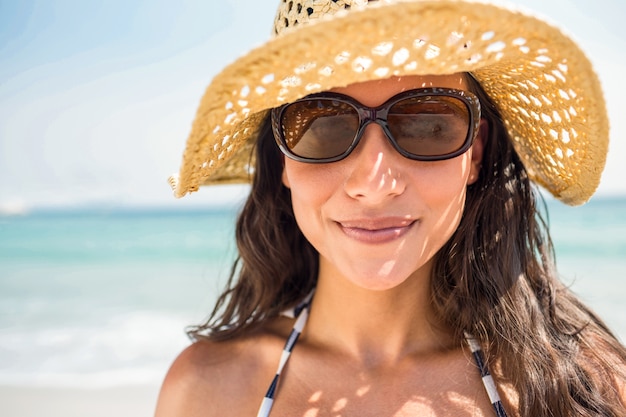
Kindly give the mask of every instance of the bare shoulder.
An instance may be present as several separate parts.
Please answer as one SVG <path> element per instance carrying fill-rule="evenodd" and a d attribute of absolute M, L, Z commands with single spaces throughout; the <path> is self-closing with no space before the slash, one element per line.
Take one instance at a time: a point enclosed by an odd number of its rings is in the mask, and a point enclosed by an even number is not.
<path fill-rule="evenodd" d="M 194 417 L 255 415 L 267 388 L 272 381 L 284 342 L 282 326 L 274 324 L 251 335 L 231 340 L 218 342 L 204 340 L 195 342 L 185 349 L 174 361 L 161 387 L 155 417 Z"/>
<path fill-rule="evenodd" d="M 167 416 L 211 416 L 209 404 L 221 395 L 219 381 L 236 369 L 232 366 L 234 362 L 226 353 L 233 343 L 225 342 L 221 343 L 205 341 L 198 341 L 186 348 L 175 360 L 170 368 L 162 385 L 157 405 L 156 417 Z"/>

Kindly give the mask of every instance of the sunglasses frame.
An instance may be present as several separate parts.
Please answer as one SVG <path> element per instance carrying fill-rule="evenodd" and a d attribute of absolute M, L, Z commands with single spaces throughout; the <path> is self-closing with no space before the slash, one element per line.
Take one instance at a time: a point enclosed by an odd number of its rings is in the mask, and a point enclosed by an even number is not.
<path fill-rule="evenodd" d="M 394 148 L 406 158 L 419 161 L 439 161 L 453 158 L 466 152 L 471 146 L 479 130 L 481 115 L 479 99 L 471 92 L 464 90 L 435 87 L 408 90 L 393 96 L 379 106 L 373 107 L 366 106 L 349 96 L 340 93 L 326 92 L 312 94 L 290 103 L 271 109 L 271 119 L 273 134 L 277 144 L 283 154 L 293 160 L 306 163 L 327 163 L 339 161 L 347 157 L 358 145 L 363 135 L 365 128 L 371 123 L 377 123 L 382 129 Z M 410 153 L 401 148 L 391 134 L 387 122 L 387 116 L 390 108 L 398 102 L 408 98 L 421 97 L 439 97 L 441 96 L 455 98 L 464 103 L 469 111 L 468 133 L 462 146 L 457 150 L 449 154 L 424 156 Z M 320 98 L 334 100 L 347 104 L 356 109 L 359 119 L 359 126 L 348 148 L 339 155 L 327 158 L 307 158 L 294 154 L 287 145 L 286 140 L 282 132 L 281 121 L 285 110 L 289 106 L 299 102 Z"/>

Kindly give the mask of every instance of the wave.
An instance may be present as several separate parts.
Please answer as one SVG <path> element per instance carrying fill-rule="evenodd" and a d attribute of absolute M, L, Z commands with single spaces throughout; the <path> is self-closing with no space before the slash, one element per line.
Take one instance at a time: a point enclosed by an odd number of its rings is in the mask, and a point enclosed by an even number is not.
<path fill-rule="evenodd" d="M 173 360 L 189 343 L 183 330 L 191 319 L 182 315 L 143 311 L 114 316 L 102 324 L 27 328 L 19 327 L 0 330 L 0 384 L 28 386 L 99 388 L 127 385 L 149 385 L 160 384 Z"/>

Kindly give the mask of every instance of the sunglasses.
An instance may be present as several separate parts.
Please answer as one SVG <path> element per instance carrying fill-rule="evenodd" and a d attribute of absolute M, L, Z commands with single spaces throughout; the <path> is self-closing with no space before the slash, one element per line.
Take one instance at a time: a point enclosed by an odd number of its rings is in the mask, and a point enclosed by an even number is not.
<path fill-rule="evenodd" d="M 403 92 L 394 96 L 378 107 L 368 107 L 349 96 L 329 92 L 314 94 L 271 110 L 271 116 L 273 133 L 279 147 L 286 156 L 297 161 L 311 163 L 325 163 L 338 161 L 348 156 L 358 144 L 368 124 L 377 122 L 397 152 L 410 159 L 422 161 L 435 161 L 449 159 L 462 154 L 470 148 L 479 128 L 480 114 L 480 104 L 478 98 L 469 91 L 439 88 L 422 88 Z"/>

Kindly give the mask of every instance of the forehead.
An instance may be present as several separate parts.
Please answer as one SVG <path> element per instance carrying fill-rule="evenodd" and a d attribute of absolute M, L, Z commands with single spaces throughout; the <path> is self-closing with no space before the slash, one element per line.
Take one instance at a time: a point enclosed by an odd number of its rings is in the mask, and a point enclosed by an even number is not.
<path fill-rule="evenodd" d="M 399 77 L 393 77 L 381 80 L 370 81 L 352 84 L 345 87 L 335 88 L 329 91 L 341 93 L 352 97 L 364 105 L 373 107 L 381 104 L 391 97 L 403 91 L 420 88 L 439 87 L 467 90 L 466 78 L 464 74 L 453 74 L 451 75 L 429 75 L 423 76 L 419 75 Z"/>

